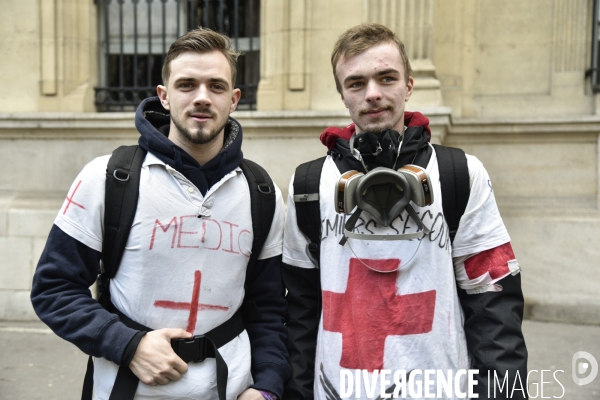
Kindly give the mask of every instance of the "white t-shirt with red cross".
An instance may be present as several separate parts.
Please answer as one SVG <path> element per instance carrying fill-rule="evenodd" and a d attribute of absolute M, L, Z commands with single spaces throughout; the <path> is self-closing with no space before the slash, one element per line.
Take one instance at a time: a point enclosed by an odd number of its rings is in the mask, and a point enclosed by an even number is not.
<path fill-rule="evenodd" d="M 181 328 L 198 335 L 213 329 L 232 317 L 243 301 L 245 275 L 253 240 L 249 192 L 247 182 L 240 168 L 235 169 L 210 188 L 205 196 L 183 175 L 158 159 L 152 153 L 148 153 L 142 166 L 138 207 L 120 267 L 111 284 L 111 299 L 115 307 L 135 321 L 152 329 L 169 328 Z M 77 177 L 55 221 L 56 225 L 67 234 L 96 251 L 102 252 L 105 177 L 109 156 L 102 156 L 90 162 Z M 215 358 L 208 358 L 203 362 L 188 364 L 188 372 L 179 380 L 165 385 L 149 386 L 139 383 L 135 399 L 165 398 L 174 399 L 194 398 L 217 399 Z M 228 367 L 227 399 L 234 399 L 252 383 L 250 368 L 250 346 L 248 336 L 245 331 L 219 349 Z M 258 259 L 265 259 L 281 254 L 284 208 L 280 190 L 276 187 L 276 208 L 273 224 Z M 103 358 L 96 358 L 94 370 L 94 399 L 108 399 L 119 366 Z"/>
<path fill-rule="evenodd" d="M 467 370 L 470 366 L 463 325 L 464 317 L 457 295 L 456 284 L 472 293 L 501 289 L 494 283 L 511 273 L 518 273 L 519 267 L 510 248 L 510 239 L 498 211 L 489 176 L 478 158 L 467 155 L 471 189 L 469 201 L 452 247 L 449 240 L 448 229 L 443 216 L 438 166 L 435 150 L 426 169 L 434 185 L 434 204 L 421 208 L 411 203 L 424 224 L 431 231 L 422 239 L 386 241 L 350 239 L 343 247 L 339 244 L 348 215 L 336 213 L 334 206 L 334 192 L 341 174 L 329 156 L 324 163 L 320 185 L 320 204 L 322 227 L 320 270 L 323 307 L 319 329 L 315 369 L 315 399 L 324 399 L 349 392 L 348 379 L 342 384 L 341 375 L 351 373 L 354 378 L 354 389 L 350 398 L 373 398 L 380 395 L 381 379 L 372 380 L 376 371 L 447 370 Z M 308 255 L 307 240 L 298 229 L 293 201 L 293 186 L 291 182 L 284 235 L 283 262 L 301 268 L 316 268 Z M 418 226 L 405 211 L 387 228 L 380 225 L 364 210 L 353 231 L 364 234 L 399 234 L 417 232 Z M 373 385 L 374 396 L 365 390 L 363 373 Z M 360 370 L 361 394 L 356 393 L 356 370 Z M 461 379 L 461 392 L 466 391 L 466 379 Z M 384 383 L 387 390 L 393 382 Z M 434 384 L 429 391 L 437 393 Z"/>

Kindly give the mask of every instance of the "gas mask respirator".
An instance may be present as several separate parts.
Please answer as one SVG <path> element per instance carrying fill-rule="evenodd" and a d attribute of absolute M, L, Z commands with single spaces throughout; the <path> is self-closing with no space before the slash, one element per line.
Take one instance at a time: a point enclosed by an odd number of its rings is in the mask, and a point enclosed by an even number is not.
<path fill-rule="evenodd" d="M 395 166 L 403 141 L 398 141 L 397 146 L 392 142 L 387 142 L 379 140 L 384 133 L 391 132 L 403 138 L 394 131 L 383 131 L 377 138 L 376 148 L 373 156 L 391 158 L 391 162 L 386 163 L 393 168 L 377 167 L 369 171 L 363 161 L 361 153 L 354 148 L 355 134 L 350 140 L 350 151 L 363 165 L 367 174 L 354 170 L 344 173 L 339 179 L 335 188 L 334 199 L 337 213 L 353 214 L 347 221 L 344 227 L 344 236 L 340 242 L 341 246 L 345 244 L 348 238 L 367 240 L 399 240 L 420 239 L 429 232 L 411 205 L 411 202 L 420 207 L 431 205 L 434 200 L 430 178 L 426 170 L 416 165 L 407 164 L 395 170 Z M 418 230 L 412 233 L 384 235 L 358 233 L 353 231 L 362 211 L 366 211 L 380 224 L 387 227 L 405 210 L 417 225 Z M 391 150 L 390 154 L 385 154 L 385 150 Z M 369 134 L 372 139 L 374 134 Z"/>

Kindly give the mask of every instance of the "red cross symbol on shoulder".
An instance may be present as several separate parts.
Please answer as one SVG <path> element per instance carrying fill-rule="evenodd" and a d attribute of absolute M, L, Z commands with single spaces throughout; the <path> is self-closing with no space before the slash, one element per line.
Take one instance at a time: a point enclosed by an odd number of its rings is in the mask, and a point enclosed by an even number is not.
<path fill-rule="evenodd" d="M 164 300 L 156 300 L 153 305 L 157 307 L 178 310 L 189 310 L 188 324 L 186 330 L 188 332 L 193 334 L 195 329 L 199 310 L 214 310 L 227 311 L 229 307 L 214 305 L 200 303 L 201 273 L 202 272 L 197 270 L 194 274 L 194 282 L 191 302 L 179 302 Z"/>
<path fill-rule="evenodd" d="M 67 211 L 70 205 L 72 204 L 83 209 L 86 207 L 72 200 L 79 187 L 82 182 L 81 179 L 77 184 L 72 193 L 70 197 L 67 194 L 66 201 L 67 199 L 67 204 L 63 212 L 63 216 Z"/>
<path fill-rule="evenodd" d="M 510 242 L 509 242 L 502 245 L 479 253 L 465 260 L 465 270 L 469 279 L 473 280 L 489 272 L 491 279 L 497 279 L 509 273 L 508 261 L 516 259 Z"/>
<path fill-rule="evenodd" d="M 349 369 L 365 369 L 369 371 L 383 368 L 384 345 L 387 337 L 393 335 L 406 335 L 426 333 L 432 331 L 436 294 L 435 290 L 403 295 L 397 294 L 396 283 L 401 270 L 389 273 L 376 272 L 366 267 L 356 257 L 350 260 L 347 288 L 345 293 L 323 291 L 323 326 L 326 331 L 342 333 L 342 353 L 340 366 Z M 366 264 L 371 265 L 382 271 L 392 271 L 399 268 L 400 259 L 383 259 L 381 260 L 363 260 Z"/>

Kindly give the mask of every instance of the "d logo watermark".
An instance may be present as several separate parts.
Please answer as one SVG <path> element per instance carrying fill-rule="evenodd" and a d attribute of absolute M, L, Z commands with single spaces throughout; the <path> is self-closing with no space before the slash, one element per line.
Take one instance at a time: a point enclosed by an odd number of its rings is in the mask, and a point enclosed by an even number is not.
<path fill-rule="evenodd" d="M 574 383 L 580 386 L 586 385 L 592 382 L 596 377 L 598 373 L 598 363 L 595 357 L 588 353 L 583 351 L 579 351 L 573 355 L 572 364 L 572 375 Z M 589 376 L 581 378 L 579 377 L 585 375 L 589 370 Z"/>

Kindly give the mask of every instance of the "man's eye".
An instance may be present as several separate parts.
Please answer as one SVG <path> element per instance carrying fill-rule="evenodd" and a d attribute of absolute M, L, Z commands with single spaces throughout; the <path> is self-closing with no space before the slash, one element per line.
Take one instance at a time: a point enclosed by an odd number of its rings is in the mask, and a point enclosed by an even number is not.
<path fill-rule="evenodd" d="M 225 87 L 224 86 L 219 84 L 216 84 L 211 87 L 216 90 L 221 91 L 225 90 Z"/>
<path fill-rule="evenodd" d="M 355 82 L 351 83 L 349 87 L 352 88 L 358 88 L 362 86 L 363 85 L 362 82 Z"/>
<path fill-rule="evenodd" d="M 396 80 L 392 77 L 388 76 L 387 77 L 383 77 L 382 81 L 385 82 L 392 82 Z"/>
<path fill-rule="evenodd" d="M 190 83 L 182 83 L 178 86 L 181 88 L 191 88 L 192 86 L 192 84 Z"/>

